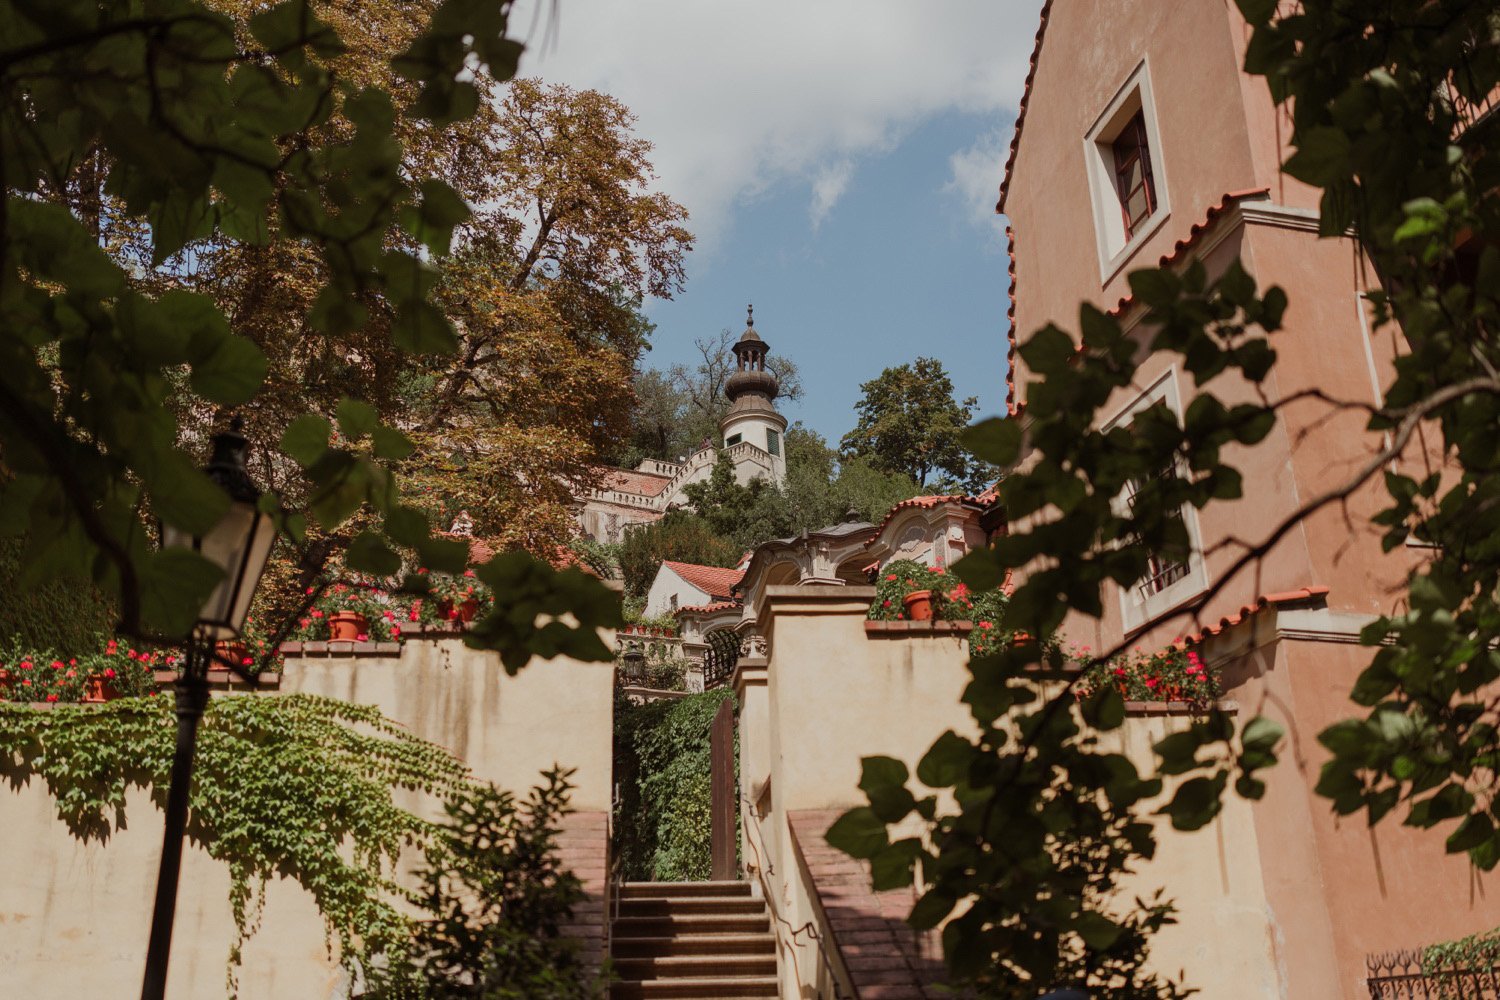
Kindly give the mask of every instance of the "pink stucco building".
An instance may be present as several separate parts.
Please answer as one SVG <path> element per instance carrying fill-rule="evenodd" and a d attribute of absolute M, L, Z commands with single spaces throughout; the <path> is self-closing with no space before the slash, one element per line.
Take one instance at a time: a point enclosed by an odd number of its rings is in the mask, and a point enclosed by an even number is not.
<path fill-rule="evenodd" d="M 1141 323 L 1125 277 L 1132 269 L 1202 260 L 1213 276 L 1237 256 L 1262 286 L 1279 284 L 1290 298 L 1283 331 L 1272 338 L 1280 359 L 1264 387 L 1274 401 L 1314 388 L 1333 398 L 1378 404 L 1402 338 L 1394 328 L 1371 329 L 1364 296 L 1375 280 L 1355 241 L 1317 236 L 1317 192 L 1280 173 L 1289 125 L 1273 105 L 1264 81 L 1240 71 L 1250 32 L 1234 4 L 1217 0 L 1047 0 L 997 209 L 1009 217 L 1011 244 L 1011 415 L 1025 420 L 1027 373 L 1014 345 L 1047 322 L 1076 331 L 1078 303 L 1089 302 L 1116 315 L 1128 331 Z M 1372 831 L 1361 817 L 1340 820 L 1313 790 L 1325 754 L 1315 735 L 1333 721 L 1363 713 L 1344 696 L 1371 654 L 1356 643 L 1360 626 L 1398 601 L 1405 575 L 1424 553 L 1410 546 L 1384 556 L 1368 517 L 1380 507 L 1371 488 L 1318 512 L 1198 611 L 1149 627 L 1151 620 L 1198 603 L 1242 551 L 1228 540 L 1259 541 L 1300 504 L 1343 482 L 1379 445 L 1358 411 L 1336 413 L 1319 401 L 1290 404 L 1267 441 L 1230 458 L 1244 473 L 1245 498 L 1183 513 L 1198 550 L 1186 563 L 1155 562 L 1150 577 L 1107 597 L 1102 620 L 1074 616 L 1064 625 L 1068 638 L 1100 650 L 1131 638 L 1156 647 L 1188 634 L 1202 639 L 1205 658 L 1223 665 L 1229 697 L 1246 713 L 1280 717 L 1290 734 L 1266 797 L 1252 808 L 1257 857 L 1239 859 L 1259 883 L 1244 899 L 1265 908 L 1273 997 L 1364 997 L 1367 953 L 1419 946 L 1500 926 L 1495 880 L 1444 854 L 1443 835 L 1402 828 L 1398 811 Z M 1135 386 L 1109 403 L 1104 420 L 1119 425 L 1158 400 L 1183 413 L 1196 389 L 1173 356 L 1147 358 Z M 1212 385 L 1219 397 L 1256 399 L 1250 385 L 1220 379 Z"/>

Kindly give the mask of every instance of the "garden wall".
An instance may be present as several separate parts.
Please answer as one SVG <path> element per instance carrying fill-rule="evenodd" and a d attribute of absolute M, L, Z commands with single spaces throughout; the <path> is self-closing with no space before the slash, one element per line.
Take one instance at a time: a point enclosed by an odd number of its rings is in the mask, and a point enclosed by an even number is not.
<path fill-rule="evenodd" d="M 561 660 L 535 662 L 515 677 L 505 675 L 496 655 L 469 651 L 457 636 L 435 636 L 394 644 L 346 646 L 311 643 L 289 649 L 282 690 L 316 693 L 376 706 L 418 735 L 441 744 L 469 763 L 476 776 L 524 793 L 553 762 L 576 768 L 573 816 L 563 837 L 563 858 L 584 879 L 594 898 L 580 909 L 577 933 L 597 955 L 604 946 L 603 905 L 611 779 L 612 665 Z M 128 798 L 124 824 L 105 842 L 80 843 L 67 833 L 44 786 L 35 780 L 19 788 L 0 785 L 0 994 L 39 1000 L 106 999 L 138 997 L 162 835 L 162 815 L 138 789 Z M 343 997 L 347 983 L 325 948 L 322 922 L 309 896 L 290 880 L 270 884 L 261 928 L 245 949 L 239 989 L 244 1000 Z M 234 937 L 225 867 L 190 846 L 185 852 L 168 995 L 176 1000 L 201 1000 L 225 995 L 226 958 Z M 436 803 L 402 803 L 436 816 Z"/>
<path fill-rule="evenodd" d="M 944 729 L 973 733 L 973 720 L 959 699 L 968 680 L 966 630 L 955 622 L 865 622 L 873 587 L 769 587 L 761 622 L 770 645 L 764 687 L 742 683 L 742 780 L 750 801 L 744 807 L 748 861 L 762 853 L 779 911 L 794 929 L 810 921 L 823 941 L 838 942 L 830 955 L 803 935 L 781 970 L 783 995 L 801 995 L 801 988 L 837 978 L 848 996 L 878 988 L 884 997 L 923 996 L 921 981 L 939 974 L 937 941 L 914 935 L 902 922 L 914 899 L 911 890 L 873 894 L 864 867 L 828 848 L 821 835 L 843 810 L 866 802 L 858 787 L 861 756 L 885 754 L 905 761 L 911 769 Z M 1208 989 L 1208 995 L 1229 1000 L 1277 996 L 1273 933 L 1262 884 L 1256 826 L 1247 803 L 1234 801 L 1203 831 L 1184 835 L 1159 822 L 1159 857 L 1130 887 L 1147 893 L 1162 885 L 1178 902 L 1182 924 L 1161 935 L 1155 957 L 1156 967 Z M 1137 710 L 1118 734 L 1119 745 L 1143 770 L 1151 766 L 1151 744 L 1186 718 Z M 1294 836 L 1296 831 L 1261 832 L 1259 836 Z M 767 738 L 752 738 L 755 727 Z"/>

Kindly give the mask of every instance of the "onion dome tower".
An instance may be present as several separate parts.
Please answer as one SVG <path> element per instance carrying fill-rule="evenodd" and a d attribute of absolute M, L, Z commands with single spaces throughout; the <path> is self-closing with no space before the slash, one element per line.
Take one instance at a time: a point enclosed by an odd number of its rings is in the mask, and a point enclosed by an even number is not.
<path fill-rule="evenodd" d="M 771 461 L 771 477 L 778 485 L 784 480 L 786 464 L 783 437 L 788 421 L 775 410 L 774 401 L 779 392 L 779 384 L 775 374 L 766 368 L 768 347 L 753 327 L 753 305 L 747 308 L 747 327 L 732 349 L 737 359 L 737 369 L 727 380 L 723 391 L 732 404 L 720 424 L 724 445 L 730 447 L 743 442 L 754 446 L 767 454 Z"/>

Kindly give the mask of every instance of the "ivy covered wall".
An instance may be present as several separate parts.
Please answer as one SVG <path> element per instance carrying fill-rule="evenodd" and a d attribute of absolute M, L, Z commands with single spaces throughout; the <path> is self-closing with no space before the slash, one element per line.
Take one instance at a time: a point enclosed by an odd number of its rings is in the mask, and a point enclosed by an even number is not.
<path fill-rule="evenodd" d="M 615 708 L 614 775 L 620 791 L 615 817 L 615 851 L 628 881 L 694 881 L 711 877 L 710 778 L 710 728 L 721 703 L 734 697 L 730 690 L 718 689 L 677 700 L 634 705 L 621 697 Z"/>

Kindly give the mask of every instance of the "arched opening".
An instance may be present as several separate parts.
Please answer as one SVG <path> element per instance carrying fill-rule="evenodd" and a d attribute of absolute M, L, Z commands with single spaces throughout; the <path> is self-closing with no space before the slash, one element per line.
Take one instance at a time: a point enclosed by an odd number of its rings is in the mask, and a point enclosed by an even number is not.
<path fill-rule="evenodd" d="M 730 628 L 719 628 L 709 632 L 704 638 L 709 647 L 704 657 L 703 674 L 704 691 L 709 690 L 729 683 L 740 654 L 740 636 Z"/>

